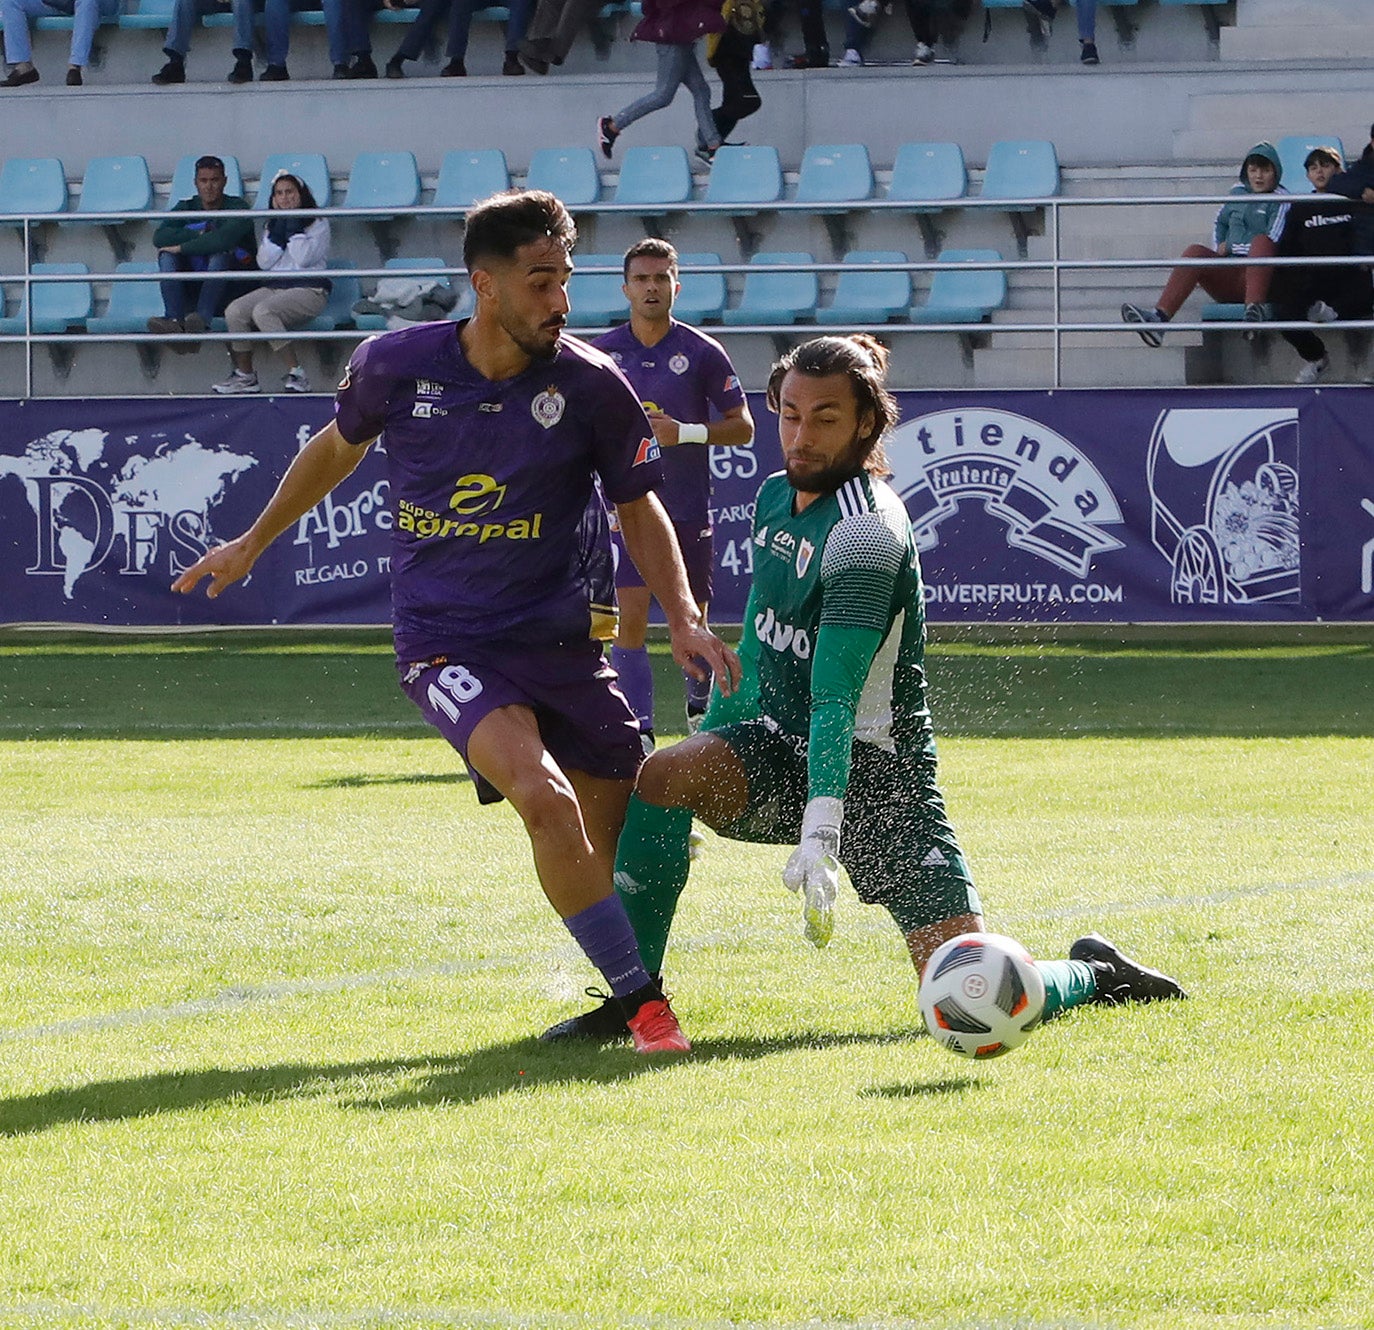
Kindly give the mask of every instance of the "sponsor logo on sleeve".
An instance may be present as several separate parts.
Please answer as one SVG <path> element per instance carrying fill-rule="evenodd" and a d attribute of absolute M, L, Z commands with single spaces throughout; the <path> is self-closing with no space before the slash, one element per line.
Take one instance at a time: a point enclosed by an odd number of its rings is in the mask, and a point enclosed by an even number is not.
<path fill-rule="evenodd" d="M 640 440 L 631 466 L 638 466 L 648 462 L 656 461 L 660 458 L 661 452 L 658 442 L 652 435 Z"/>

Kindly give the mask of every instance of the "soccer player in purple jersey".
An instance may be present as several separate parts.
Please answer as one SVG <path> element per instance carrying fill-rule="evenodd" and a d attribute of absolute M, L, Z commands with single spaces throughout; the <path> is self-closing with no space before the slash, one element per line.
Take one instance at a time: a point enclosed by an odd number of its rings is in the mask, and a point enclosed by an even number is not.
<path fill-rule="evenodd" d="M 675 659 L 688 670 L 709 669 L 726 694 L 739 682 L 739 660 L 701 621 L 666 514 L 653 491 L 661 478 L 656 439 L 632 390 L 607 356 L 564 334 L 575 227 L 562 202 L 542 191 L 509 191 L 481 203 L 467 214 L 463 256 L 476 296 L 476 311 L 468 322 L 422 324 L 367 340 L 353 353 L 336 398 L 336 416 L 297 455 L 262 513 L 244 534 L 209 551 L 172 584 L 186 594 L 207 576 L 211 598 L 248 573 L 267 546 L 354 471 L 368 446 L 385 432 L 393 519 L 392 591 L 395 646 L 403 689 L 465 759 L 483 803 L 508 798 L 526 825 L 540 882 L 550 902 L 620 1001 L 639 1052 L 684 1051 L 690 1047 L 659 987 L 643 966 L 628 918 L 611 885 L 617 839 L 642 752 L 636 723 L 592 634 L 586 513 L 596 477 L 616 510 L 625 542 L 667 616 Z"/>
<path fill-rule="evenodd" d="M 739 380 L 724 348 L 714 339 L 672 317 L 673 304 L 680 289 L 677 252 L 668 241 L 648 237 L 631 246 L 624 256 L 624 291 L 630 305 L 630 321 L 593 341 L 593 345 L 609 354 L 638 393 L 661 449 L 664 478 L 659 495 L 675 529 L 688 574 L 692 593 L 705 622 L 711 593 L 714 561 L 711 520 L 710 446 L 749 447 L 755 430 Z M 611 657 L 623 690 L 652 744 L 653 718 L 653 676 L 645 645 L 651 594 L 634 562 L 617 536 L 616 586 L 620 617 Z M 694 726 L 709 703 L 710 681 L 686 671 L 688 724 Z"/>

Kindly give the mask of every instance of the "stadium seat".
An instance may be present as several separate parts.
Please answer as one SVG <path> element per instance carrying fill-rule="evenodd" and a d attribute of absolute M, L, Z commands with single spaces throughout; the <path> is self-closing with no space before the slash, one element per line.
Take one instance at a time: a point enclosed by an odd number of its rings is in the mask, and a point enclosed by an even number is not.
<path fill-rule="evenodd" d="M 77 215 L 112 212 L 144 212 L 150 209 L 152 202 L 152 184 L 146 160 L 140 155 L 94 157 L 87 166 L 82 182 L 82 187 L 75 211 Z"/>
<path fill-rule="evenodd" d="M 1006 304 L 1008 290 L 1005 271 L 993 269 L 959 271 L 957 265 L 968 263 L 994 263 L 1003 259 L 999 251 L 988 249 L 944 250 L 937 262 L 950 266 L 950 271 L 934 271 L 926 303 L 912 306 L 909 312 L 910 320 L 917 323 L 974 323 L 987 321 L 992 311 Z"/>
<path fill-rule="evenodd" d="M 673 315 L 683 321 L 692 324 L 720 322 L 727 300 L 727 283 L 724 273 L 698 271 L 703 267 L 720 264 L 721 259 L 718 254 L 705 252 L 697 253 L 679 253 L 679 273 L 681 289 L 674 303 Z"/>
<path fill-rule="evenodd" d="M 783 198 L 783 174 L 777 149 L 769 145 L 726 145 L 718 149 L 713 160 L 703 201 L 712 204 L 728 204 L 743 208 L 763 209 Z"/>
<path fill-rule="evenodd" d="M 32 284 L 32 332 L 49 334 L 79 330 L 91 314 L 94 305 L 90 280 L 67 282 L 46 282 Z M 69 275 L 86 277 L 90 271 L 85 263 L 37 263 L 31 266 L 33 275 Z M 22 333 L 25 329 L 28 300 L 21 297 L 16 314 L 0 318 L 0 332 Z"/>
<path fill-rule="evenodd" d="M 179 158 L 170 182 L 168 204 L 169 208 L 178 202 L 195 196 L 195 162 L 203 155 L 218 156 L 224 164 L 226 179 L 225 193 L 229 195 L 244 197 L 244 187 L 238 159 L 233 154 L 211 152 L 186 154 Z"/>
<path fill-rule="evenodd" d="M 1217 322 L 1244 321 L 1246 305 L 1240 302 L 1210 302 L 1203 305 L 1199 315 L 1200 321 L 1207 322 Z"/>
<path fill-rule="evenodd" d="M 1330 147 L 1336 149 L 1344 165 L 1345 155 L 1342 140 L 1338 134 L 1301 134 L 1285 136 L 1276 144 L 1282 168 L 1281 181 L 1284 188 L 1295 194 L 1313 192 L 1312 185 L 1306 174 L 1303 163 L 1308 154 L 1316 147 Z"/>
<path fill-rule="evenodd" d="M 344 274 L 331 277 L 331 288 L 326 304 L 321 313 L 302 327 L 309 331 L 327 332 L 352 325 L 354 321 L 353 304 L 362 297 L 361 281 L 356 275 Z M 339 269 L 352 268 L 356 266 L 348 260 L 330 259 L 329 267 Z"/>
<path fill-rule="evenodd" d="M 349 208 L 378 208 L 378 215 L 364 219 L 376 243 L 379 255 L 384 260 L 395 256 L 398 248 L 397 224 L 409 218 L 397 218 L 391 209 L 412 208 L 419 204 L 421 185 L 415 157 L 410 151 L 365 151 L 358 154 L 351 169 L 343 204 Z"/>
<path fill-rule="evenodd" d="M 628 149 L 623 160 L 614 197 L 614 203 L 636 206 L 644 219 L 659 219 L 669 211 L 682 208 L 691 200 L 692 176 L 686 151 L 681 145 L 667 146 L 636 146 Z"/>
<path fill-rule="evenodd" d="M 799 265 L 809 265 L 816 262 L 811 254 L 804 252 L 764 251 L 754 255 L 750 265 L 760 270 L 747 272 L 739 306 L 724 310 L 723 320 L 726 325 L 768 324 L 785 325 L 813 318 L 819 295 L 819 281 L 816 273 L 796 271 Z"/>
<path fill-rule="evenodd" d="M 137 0 L 130 12 L 118 16 L 118 27 L 127 30 L 148 30 L 165 31 L 171 23 L 175 0 Z"/>
<path fill-rule="evenodd" d="M 504 152 L 497 148 L 450 151 L 443 156 L 432 202 L 432 206 L 466 210 L 478 201 L 510 187 L 510 175 Z"/>
<path fill-rule="evenodd" d="M 840 272 L 831 304 L 817 310 L 816 319 L 818 323 L 832 325 L 858 325 L 882 323 L 895 319 L 905 319 L 912 300 L 911 276 L 906 269 L 875 272 Z M 899 251 L 852 251 L 844 255 L 843 263 L 859 265 L 888 264 L 907 264 L 907 256 Z"/>
<path fill-rule="evenodd" d="M 900 145 L 894 161 L 886 197 L 889 201 L 911 205 L 910 210 L 915 216 L 923 237 L 926 257 L 932 260 L 939 253 L 943 234 L 934 221 L 935 214 L 967 194 L 968 182 L 967 166 L 960 145 L 949 142 L 911 142 Z"/>
<path fill-rule="evenodd" d="M 600 193 L 600 181 L 592 150 L 584 147 L 539 149 L 532 154 L 526 181 L 526 188 L 546 190 L 556 195 L 570 209 L 597 203 Z"/>
<path fill-rule="evenodd" d="M 1037 203 L 1020 201 L 1052 198 L 1060 193 L 1060 174 L 1057 154 L 1053 143 L 1046 140 L 1012 140 L 995 142 L 990 149 L 980 197 L 986 200 L 1011 200 L 1003 210 L 1009 213 L 1021 257 L 1025 257 L 1030 229 L 1025 216 L 1038 210 Z"/>
<path fill-rule="evenodd" d="M 273 177 L 280 171 L 287 171 L 301 179 L 309 186 L 318 206 L 322 208 L 329 206 L 332 196 L 329 172 L 325 157 L 318 153 L 273 153 L 264 160 L 256 195 L 251 206 L 256 210 L 265 210 L 269 207 Z"/>
<path fill-rule="evenodd" d="M 603 329 L 625 320 L 629 313 L 629 303 L 623 291 L 623 255 L 618 254 L 583 254 L 576 257 L 576 265 L 568 286 L 569 307 L 568 326 L 575 329 Z M 591 273 L 583 270 L 592 267 L 608 267 L 614 271 L 604 273 Z"/>
<path fill-rule="evenodd" d="M 48 215 L 66 212 L 68 202 L 68 189 L 63 164 L 58 158 L 10 158 L 0 168 L 0 214 Z"/>
<path fill-rule="evenodd" d="M 87 319 L 86 326 L 89 333 L 124 333 L 145 332 L 148 318 L 161 316 L 165 313 L 158 276 L 158 264 L 151 261 L 127 261 L 116 264 L 115 274 L 139 274 L 147 276 L 147 280 L 112 282 L 109 302 L 104 313 Z"/>
<path fill-rule="evenodd" d="M 805 149 L 799 172 L 796 201 L 821 208 L 831 205 L 843 208 L 864 203 L 874 195 L 874 175 L 867 147 L 861 143 L 845 144 L 813 144 Z"/>

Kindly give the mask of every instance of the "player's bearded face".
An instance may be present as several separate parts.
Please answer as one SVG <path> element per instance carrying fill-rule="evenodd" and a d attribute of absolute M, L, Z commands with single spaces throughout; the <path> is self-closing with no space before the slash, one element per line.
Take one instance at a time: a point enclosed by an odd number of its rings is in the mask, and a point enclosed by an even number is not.
<path fill-rule="evenodd" d="M 804 375 L 791 370 L 783 380 L 779 392 L 779 434 L 788 482 L 800 493 L 829 494 L 862 471 L 869 448 L 869 437 L 874 424 L 871 412 L 860 414 L 852 383 L 845 372 L 824 376 Z"/>
<path fill-rule="evenodd" d="M 537 360 L 551 359 L 557 351 L 559 338 L 566 323 L 569 307 L 566 287 L 571 271 L 567 250 L 553 239 L 542 239 L 520 247 L 511 263 L 501 266 L 493 286 L 496 319 L 505 333 L 523 353 Z"/>

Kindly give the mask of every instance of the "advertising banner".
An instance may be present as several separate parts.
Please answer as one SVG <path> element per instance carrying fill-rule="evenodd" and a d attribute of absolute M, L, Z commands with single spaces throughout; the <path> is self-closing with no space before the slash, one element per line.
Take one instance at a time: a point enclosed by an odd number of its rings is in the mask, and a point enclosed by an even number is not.
<path fill-rule="evenodd" d="M 1374 620 L 1374 427 L 1369 426 L 1371 389 L 1127 390 L 899 394 L 902 422 L 887 445 L 893 485 L 904 499 L 918 534 L 931 621 L 977 623 L 1252 622 Z M 215 600 L 172 595 L 168 585 L 206 546 L 243 531 L 266 502 L 296 451 L 330 415 L 326 399 L 47 400 L 0 404 L 0 623 L 136 627 L 287 624 L 354 625 L 389 623 L 389 488 L 383 439 L 333 494 L 275 542 L 248 580 Z M 740 621 L 752 572 L 752 503 L 761 479 L 781 464 L 775 419 L 753 394 L 757 436 L 753 449 L 711 449 L 717 565 L 712 617 L 719 624 Z"/>

